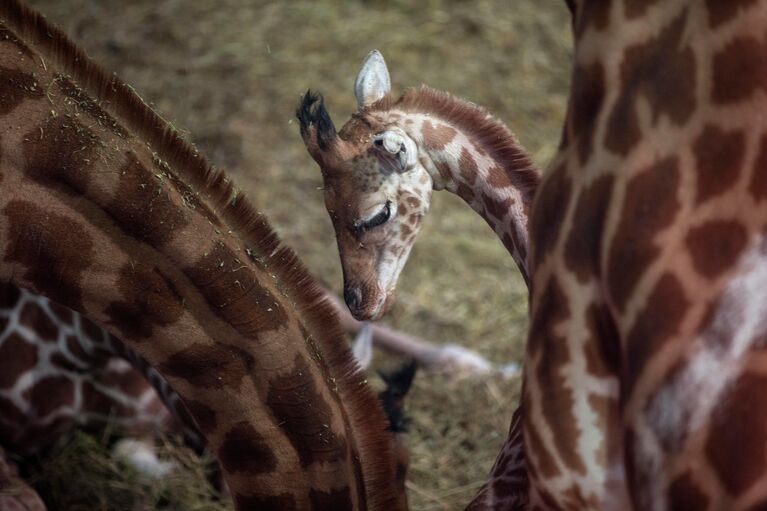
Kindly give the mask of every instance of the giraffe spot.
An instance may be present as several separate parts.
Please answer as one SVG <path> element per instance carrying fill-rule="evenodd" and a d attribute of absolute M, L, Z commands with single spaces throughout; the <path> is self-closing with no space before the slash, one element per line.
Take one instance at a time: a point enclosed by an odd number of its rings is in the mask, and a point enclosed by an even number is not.
<path fill-rule="evenodd" d="M 113 415 L 123 417 L 129 417 L 135 415 L 135 410 L 131 407 L 115 399 L 111 396 L 103 392 L 91 382 L 86 380 L 82 384 L 82 410 L 99 415 Z"/>
<path fill-rule="evenodd" d="M 111 201 L 104 208 L 116 221 L 124 232 L 137 239 L 154 246 L 159 246 L 167 242 L 179 231 L 189 223 L 189 216 L 174 200 L 168 192 L 165 179 L 161 180 L 137 159 L 133 152 L 127 154 L 128 161 L 119 171 L 119 181 L 117 189 Z"/>
<path fill-rule="evenodd" d="M 712 97 L 715 103 L 729 103 L 741 101 L 748 98 L 758 90 L 767 90 L 767 45 L 750 36 L 742 36 L 733 40 L 714 56 L 713 60 Z"/>
<path fill-rule="evenodd" d="M 423 122 L 422 127 L 422 131 L 424 148 L 428 150 L 441 150 L 454 139 L 457 133 L 456 130 L 446 125 L 439 124 L 435 127 L 429 120 Z"/>
<path fill-rule="evenodd" d="M 266 511 L 295 511 L 298 509 L 294 497 L 287 493 L 284 493 L 276 496 L 248 495 L 242 495 L 238 494 L 234 496 L 235 509 Z"/>
<path fill-rule="evenodd" d="M 249 353 L 237 347 L 223 344 L 210 345 L 195 343 L 172 355 L 158 366 L 159 371 L 166 377 L 184 379 L 192 385 L 197 387 L 218 389 L 223 388 L 238 388 L 243 378 L 253 371 L 255 361 Z"/>
<path fill-rule="evenodd" d="M 545 256 L 553 250 L 559 237 L 562 224 L 571 199 L 572 189 L 571 181 L 566 172 L 564 164 L 558 167 L 542 181 L 532 212 L 530 220 L 530 236 L 532 240 L 531 246 L 536 261 L 542 261 Z"/>
<path fill-rule="evenodd" d="M 628 48 L 624 53 L 620 71 L 621 75 L 620 94 L 609 117 L 605 137 L 605 144 L 608 149 L 621 155 L 627 154 L 639 141 L 641 135 L 637 110 L 639 98 L 644 98 L 650 106 L 653 124 L 657 123 L 661 115 L 665 115 L 672 123 L 681 126 L 688 120 L 695 108 L 696 63 L 694 54 L 691 48 L 683 45 L 684 28 L 687 17 L 686 9 L 675 19 L 654 39 Z"/>
<path fill-rule="evenodd" d="M 354 507 L 352 503 L 350 488 L 346 487 L 338 490 L 333 490 L 326 492 L 312 488 L 309 492 L 311 511 L 340 510 L 352 510 Z"/>
<path fill-rule="evenodd" d="M 456 189 L 456 194 L 460 197 L 467 203 L 468 203 L 470 206 L 474 199 L 474 194 L 473 189 L 461 182 L 458 182 Z"/>
<path fill-rule="evenodd" d="M 72 310 L 57 303 L 49 301 L 48 304 L 50 309 L 53 313 L 57 320 L 61 323 L 68 325 L 72 325 L 73 323 L 74 314 Z"/>
<path fill-rule="evenodd" d="M 504 199 L 496 198 L 483 194 L 482 199 L 486 213 L 492 216 L 500 222 L 505 218 L 514 202 L 512 198 L 508 197 Z"/>
<path fill-rule="evenodd" d="M 511 182 L 504 168 L 499 165 L 494 165 L 488 169 L 487 174 L 485 181 L 489 184 L 490 187 L 496 189 L 503 188 L 511 186 Z"/>
<path fill-rule="evenodd" d="M 706 8 L 708 12 L 709 24 L 713 29 L 729 21 L 737 15 L 739 11 L 745 10 L 755 4 L 757 0 L 731 0 L 724 2 L 717 0 L 706 0 Z"/>
<path fill-rule="evenodd" d="M 756 201 L 761 201 L 767 198 L 767 134 L 763 134 L 760 140 L 760 146 L 759 153 L 753 168 L 751 180 L 749 186 L 749 190 Z"/>
<path fill-rule="evenodd" d="M 442 183 L 448 183 L 453 180 L 452 173 L 448 164 L 444 162 L 435 162 L 435 165 L 439 173 Z"/>
<path fill-rule="evenodd" d="M 646 13 L 647 9 L 658 2 L 658 0 L 624 0 L 624 11 L 626 16 L 628 20 L 644 16 Z"/>
<path fill-rule="evenodd" d="M 10 200 L 3 211 L 8 219 L 8 243 L 4 257 L 5 262 L 15 262 L 27 269 L 22 273 L 23 280 L 30 283 L 35 291 L 71 308 L 82 311 L 83 309 L 80 281 L 85 270 L 91 266 L 93 258 L 93 244 L 86 230 L 82 225 L 67 217 L 50 211 L 31 202 L 20 200 Z"/>
<path fill-rule="evenodd" d="M 571 470 L 584 474 L 586 469 L 577 452 L 578 433 L 575 419 L 572 412 L 574 408 L 574 399 L 573 392 L 561 370 L 571 361 L 568 345 L 563 337 L 556 332 L 560 324 L 570 318 L 570 311 L 567 299 L 556 278 L 551 277 L 537 303 L 533 305 L 533 309 L 528 349 L 532 359 L 538 359 L 535 369 L 538 387 L 545 390 L 547 398 L 540 405 L 547 424 L 557 424 L 557 431 L 554 437 L 554 444 L 563 460 Z"/>
<path fill-rule="evenodd" d="M 574 22 L 576 36 L 580 37 L 588 28 L 592 28 L 597 31 L 601 31 L 607 28 L 610 17 L 610 9 L 615 2 L 603 1 L 597 2 L 582 2 L 579 7 L 578 16 L 575 16 L 574 6 L 571 6 L 571 14 Z"/>
<path fill-rule="evenodd" d="M 421 200 L 417 197 L 413 196 L 409 196 L 405 198 L 405 202 L 413 209 L 415 210 L 419 209 L 421 205 Z"/>
<path fill-rule="evenodd" d="M 9 318 L 4 316 L 0 316 L 0 338 L 4 333 L 5 329 L 9 322 Z"/>
<path fill-rule="evenodd" d="M 696 270 L 702 275 L 711 279 L 717 277 L 727 270 L 733 267 L 747 243 L 747 231 L 742 224 L 734 220 L 713 220 L 690 230 L 686 237 L 686 243 Z"/>
<path fill-rule="evenodd" d="M 77 109 L 88 114 L 102 126 L 107 128 L 121 138 L 126 138 L 130 135 L 122 126 L 118 124 L 112 116 L 102 109 L 100 105 L 95 101 L 77 85 L 64 75 L 57 75 L 54 81 L 63 94 L 69 99 L 68 103 L 75 105 Z"/>
<path fill-rule="evenodd" d="M 78 337 L 69 334 L 65 339 L 67 351 L 62 353 L 62 359 L 58 359 L 62 366 L 73 366 L 72 361 L 70 360 L 63 361 L 65 356 L 68 360 L 71 357 L 82 366 L 90 366 L 96 363 L 96 359 L 92 354 L 87 352 L 83 347 Z"/>
<path fill-rule="evenodd" d="M 57 342 L 59 329 L 53 322 L 46 312 L 35 302 L 26 302 L 19 316 L 20 323 L 28 328 L 46 342 Z"/>
<path fill-rule="evenodd" d="M 333 412 L 317 388 L 309 365 L 297 355 L 291 372 L 283 376 L 276 376 L 270 380 L 266 403 L 274 418 L 298 454 L 301 465 L 305 468 L 315 462 L 331 463 L 343 460 L 347 454 L 347 444 L 343 436 L 337 435 L 331 428 Z"/>
<path fill-rule="evenodd" d="M 474 158 L 464 146 L 461 151 L 458 162 L 460 174 L 464 181 L 469 186 L 474 186 L 479 172 L 477 164 Z"/>
<path fill-rule="evenodd" d="M 586 312 L 586 324 L 588 335 L 588 341 L 584 343 L 584 352 L 587 370 L 589 374 L 599 378 L 609 377 L 618 374 L 621 367 L 620 341 L 615 324 L 610 314 L 609 309 L 602 305 L 591 303 Z"/>
<path fill-rule="evenodd" d="M 87 339 L 98 345 L 102 344 L 105 340 L 105 336 L 109 335 L 106 331 L 84 316 L 80 316 L 80 325 L 81 331 Z"/>
<path fill-rule="evenodd" d="M 49 117 L 43 124 L 29 131 L 24 138 L 23 149 L 27 165 L 24 171 L 30 178 L 44 186 L 58 189 L 73 195 L 84 195 L 91 178 L 90 169 L 92 162 L 96 160 L 97 137 L 91 130 L 75 120 L 62 117 Z"/>
<path fill-rule="evenodd" d="M 402 241 L 404 241 L 408 240 L 411 235 L 412 235 L 413 231 L 408 225 L 402 224 L 400 227 L 401 232 L 401 236 L 400 237 Z"/>
<path fill-rule="evenodd" d="M 532 427 L 525 428 L 525 439 L 526 445 L 530 445 L 528 449 L 531 454 L 530 458 L 535 461 L 535 466 L 540 473 L 540 477 L 549 478 L 560 476 L 561 472 L 551 454 L 545 446 L 534 424 Z M 533 466 L 531 463 L 528 469 L 529 475 L 531 479 L 535 479 Z"/>
<path fill-rule="evenodd" d="M 572 125 L 572 131 L 575 135 L 577 142 L 577 148 L 580 164 L 584 165 L 590 157 L 593 149 L 593 138 L 596 131 L 595 127 L 604 99 L 605 92 L 604 69 L 600 62 L 589 66 L 577 65 L 574 70 L 572 94 L 572 99 L 570 103 L 571 113 L 570 118 Z"/>
<path fill-rule="evenodd" d="M 25 340 L 15 332 L 11 332 L 0 344 L 0 388 L 10 388 L 14 386 L 20 376 L 37 365 L 38 359 L 37 347 Z"/>
<path fill-rule="evenodd" d="M 643 170 L 629 181 L 627 185 L 619 224 L 610 249 L 608 264 L 608 278 L 607 283 L 612 299 L 619 309 L 623 310 L 640 277 L 661 251 L 655 239 L 657 234 L 672 222 L 681 206 L 676 196 L 680 179 L 677 157 L 668 157 Z"/>
<path fill-rule="evenodd" d="M 0 282 L 0 308 L 5 309 L 10 309 L 15 307 L 21 295 L 19 288 L 10 283 Z"/>
<path fill-rule="evenodd" d="M 40 417 L 45 417 L 59 409 L 65 407 L 70 407 L 74 405 L 75 390 L 73 380 L 67 376 L 50 376 L 41 379 L 35 383 L 32 387 L 24 391 L 23 395 L 24 399 L 28 400 L 36 413 Z"/>
<path fill-rule="evenodd" d="M 159 268 L 142 263 L 130 262 L 120 268 L 116 284 L 123 299 L 109 304 L 104 311 L 109 318 L 108 323 L 120 331 L 123 338 L 137 340 L 151 337 L 155 326 L 166 326 L 175 322 L 184 311 L 183 300 L 171 279 L 162 273 Z"/>
<path fill-rule="evenodd" d="M 745 137 L 743 131 L 725 131 L 713 125 L 707 125 L 696 139 L 693 148 L 696 160 L 697 178 L 696 202 L 700 204 L 709 199 L 723 193 L 737 182 L 743 160 L 743 156 L 745 149 Z"/>
<path fill-rule="evenodd" d="M 198 428 L 206 437 L 216 430 L 217 422 L 216 412 L 206 405 L 198 401 L 188 399 L 184 399 L 183 403 L 188 411 L 191 415 Z"/>
<path fill-rule="evenodd" d="M 184 271 L 197 287 L 208 303 L 212 311 L 230 325 L 238 332 L 247 337 L 257 337 L 260 333 L 281 328 L 287 323 L 287 316 L 285 310 L 272 293 L 259 282 L 256 273 L 239 258 L 232 250 L 222 243 L 217 243 L 215 247 L 200 258 L 193 266 Z"/>
<path fill-rule="evenodd" d="M 267 440 L 247 422 L 240 422 L 232 427 L 226 434 L 218 451 L 218 458 L 227 473 L 235 472 L 266 473 L 273 471 L 277 465 L 277 460 Z M 241 508 L 244 509 L 262 509 L 258 508 Z"/>
<path fill-rule="evenodd" d="M 712 411 L 705 449 L 711 468 L 717 475 L 719 481 L 731 495 L 740 495 L 760 479 L 767 467 L 765 460 L 765 446 L 767 442 L 767 395 L 764 391 L 767 381 L 767 377 L 755 374 L 745 373 L 740 376 L 728 389 L 720 404 Z"/>
<path fill-rule="evenodd" d="M 20 104 L 25 101 L 32 99 L 41 99 L 45 93 L 35 77 L 26 72 L 9 68 L 4 66 L 0 66 L 0 115 L 6 115 L 12 111 Z"/>
<path fill-rule="evenodd" d="M 570 231 L 564 248 L 564 261 L 566 265 L 576 276 L 579 282 L 586 283 L 589 279 L 598 275 L 600 263 L 604 223 L 609 205 L 614 179 L 613 175 L 607 174 L 598 178 L 586 188 L 582 190 L 577 201 Z"/>
<path fill-rule="evenodd" d="M 668 497 L 671 511 L 683 511 L 695 509 L 700 510 L 708 509 L 709 499 L 704 493 L 700 486 L 696 483 L 691 472 L 688 471 L 680 475 L 673 480 L 669 486 Z"/>
<path fill-rule="evenodd" d="M 137 371 L 123 366 L 119 368 L 109 367 L 100 374 L 99 383 L 110 389 L 116 389 L 121 393 L 130 397 L 138 398 L 148 389 L 148 381 Z"/>
<path fill-rule="evenodd" d="M 3 444 L 8 445 L 7 440 L 18 433 L 18 425 L 27 423 L 28 419 L 24 413 L 9 399 L 0 395 L 0 438 L 4 438 Z M 4 424 L 11 425 L 5 431 Z"/>
<path fill-rule="evenodd" d="M 631 390 L 648 362 L 658 350 L 678 333 L 679 326 L 690 304 L 682 286 L 677 277 L 670 273 L 664 273 L 659 279 L 653 290 L 648 297 L 642 310 L 638 313 L 637 317 L 626 338 L 626 382 L 627 386 L 626 401 L 629 397 Z"/>

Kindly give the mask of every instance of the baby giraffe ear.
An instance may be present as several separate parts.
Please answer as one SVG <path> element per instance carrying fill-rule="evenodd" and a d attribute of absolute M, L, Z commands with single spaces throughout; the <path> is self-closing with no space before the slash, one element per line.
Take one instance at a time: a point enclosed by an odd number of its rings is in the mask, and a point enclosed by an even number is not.
<path fill-rule="evenodd" d="M 391 88 L 389 73 L 384 59 L 381 53 L 377 50 L 373 50 L 367 55 L 355 80 L 354 90 L 359 109 L 371 105 L 382 98 L 390 92 Z"/>

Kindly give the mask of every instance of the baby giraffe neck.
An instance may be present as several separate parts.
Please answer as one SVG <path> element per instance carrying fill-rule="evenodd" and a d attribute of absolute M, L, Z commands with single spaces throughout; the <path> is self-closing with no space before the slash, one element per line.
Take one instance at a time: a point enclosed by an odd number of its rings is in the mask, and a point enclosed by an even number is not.
<path fill-rule="evenodd" d="M 528 285 L 528 217 L 534 194 L 540 180 L 540 172 L 508 128 L 479 107 L 461 101 L 445 93 L 423 88 L 418 91 L 407 93 L 392 110 L 403 117 L 399 122 L 419 146 L 421 163 L 431 175 L 435 189 L 445 189 L 457 194 L 479 214 L 483 217 L 497 235 L 514 259 Z M 422 111 L 408 111 L 415 103 L 422 107 Z M 402 111 L 397 112 L 397 106 L 403 106 Z M 418 93 L 418 98 L 407 98 Z"/>

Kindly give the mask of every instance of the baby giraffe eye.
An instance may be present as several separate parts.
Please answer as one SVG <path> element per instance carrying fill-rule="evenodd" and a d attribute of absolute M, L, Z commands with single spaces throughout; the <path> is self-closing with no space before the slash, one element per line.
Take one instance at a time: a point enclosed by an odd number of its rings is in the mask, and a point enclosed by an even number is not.
<path fill-rule="evenodd" d="M 391 215 L 391 202 L 387 201 L 382 210 L 369 219 L 359 221 L 355 223 L 355 228 L 362 232 L 372 229 L 383 224 L 388 221 Z"/>

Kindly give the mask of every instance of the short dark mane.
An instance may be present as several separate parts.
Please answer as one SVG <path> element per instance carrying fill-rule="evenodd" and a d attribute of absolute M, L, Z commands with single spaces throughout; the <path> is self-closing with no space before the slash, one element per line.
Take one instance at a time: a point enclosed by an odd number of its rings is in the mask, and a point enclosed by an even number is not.
<path fill-rule="evenodd" d="M 356 439 L 363 456 L 386 461 L 381 466 L 371 465 L 364 479 L 371 507 L 385 509 L 392 508 L 393 497 L 387 493 L 392 479 L 387 436 L 385 432 L 385 419 L 375 396 L 365 380 L 344 341 L 338 318 L 318 285 L 291 249 L 281 243 L 264 216 L 240 193 L 236 191 L 226 174 L 214 168 L 205 157 L 183 139 L 127 85 L 118 78 L 103 71 L 58 28 L 47 22 L 44 17 L 16 0 L 1 0 L 0 5 L 0 23 L 4 24 L 47 59 L 49 64 L 53 61 L 76 84 L 94 98 L 138 139 L 148 143 L 157 154 L 180 178 L 193 186 L 248 248 L 253 248 L 266 259 L 270 270 L 281 276 L 285 289 L 309 332 L 321 348 L 328 367 L 333 368 L 344 406 L 350 411 L 352 423 L 359 435 Z"/>
<path fill-rule="evenodd" d="M 436 90 L 424 85 L 419 88 L 410 88 L 397 100 L 389 94 L 360 113 L 394 110 L 428 113 L 453 125 L 466 133 L 474 136 L 485 151 L 502 164 L 507 173 L 512 184 L 518 189 L 529 206 L 541 179 L 540 171 L 520 144 L 515 136 L 504 123 L 497 119 L 485 109 L 473 103 L 462 100 L 449 93 Z"/>

